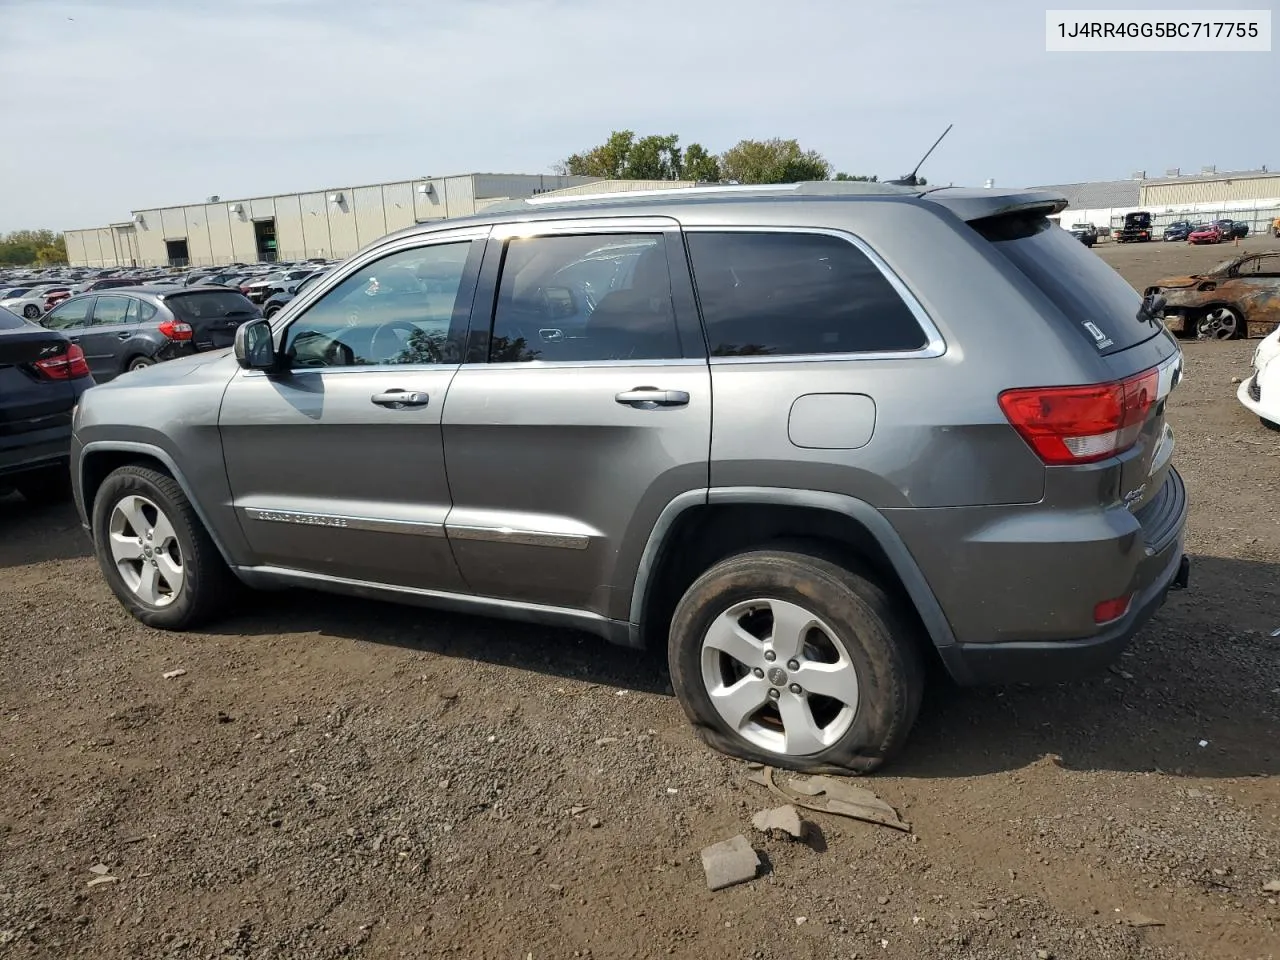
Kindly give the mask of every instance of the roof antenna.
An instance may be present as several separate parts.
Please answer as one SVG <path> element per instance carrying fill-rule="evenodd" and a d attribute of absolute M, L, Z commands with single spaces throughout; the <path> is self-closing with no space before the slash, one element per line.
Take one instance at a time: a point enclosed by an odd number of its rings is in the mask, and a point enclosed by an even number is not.
<path fill-rule="evenodd" d="M 907 186 L 919 186 L 919 181 L 917 178 L 917 174 L 920 168 L 952 128 L 955 124 L 949 124 L 942 134 L 934 143 L 925 154 L 910 173 L 899 179 L 889 181 L 889 184 Z"/>

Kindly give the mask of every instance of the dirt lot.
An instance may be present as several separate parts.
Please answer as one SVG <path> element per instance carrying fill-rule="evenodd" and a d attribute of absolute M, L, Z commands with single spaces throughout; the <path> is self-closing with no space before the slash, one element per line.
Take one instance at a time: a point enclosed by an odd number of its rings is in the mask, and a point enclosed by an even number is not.
<path fill-rule="evenodd" d="M 207 634 L 180 636 L 148 631 L 125 615 L 101 581 L 70 508 L 34 510 L 14 496 L 0 502 L 0 957 L 384 957 L 993 958 L 1274 958 L 1280 955 L 1280 897 L 1262 888 L 1280 877 L 1280 637 L 1280 522 L 1277 511 L 1280 442 L 1234 401 L 1253 343 L 1187 344 L 1188 375 L 1171 408 L 1191 498 L 1192 588 L 1173 597 L 1116 669 L 1086 683 L 970 692 L 934 684 L 905 757 L 866 783 L 901 811 L 913 835 L 814 814 L 820 832 L 809 846 L 755 838 L 770 867 L 761 880 L 714 894 L 705 889 L 698 849 L 749 828 L 750 813 L 771 803 L 742 765 L 700 747 L 671 696 L 661 662 L 572 634 L 315 595 L 266 595 Z M 1218 261 L 1236 250 L 1151 244 L 1097 249 L 1136 285 Z M 113 879 L 89 887 L 100 864 Z"/>

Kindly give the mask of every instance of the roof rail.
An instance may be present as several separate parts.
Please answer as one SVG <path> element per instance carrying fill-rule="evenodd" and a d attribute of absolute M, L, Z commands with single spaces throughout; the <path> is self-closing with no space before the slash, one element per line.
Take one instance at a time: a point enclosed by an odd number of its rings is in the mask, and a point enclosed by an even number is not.
<path fill-rule="evenodd" d="M 478 214 L 510 212 L 546 206 L 606 202 L 618 203 L 639 202 L 653 198 L 684 198 L 695 199 L 708 196 L 749 196 L 774 195 L 838 197 L 845 196 L 898 196 L 920 194 L 920 189 L 879 182 L 855 181 L 808 181 L 788 184 L 709 184 L 704 186 L 612 191 L 583 194 L 544 194 L 524 199 L 499 201 L 483 208 Z"/>

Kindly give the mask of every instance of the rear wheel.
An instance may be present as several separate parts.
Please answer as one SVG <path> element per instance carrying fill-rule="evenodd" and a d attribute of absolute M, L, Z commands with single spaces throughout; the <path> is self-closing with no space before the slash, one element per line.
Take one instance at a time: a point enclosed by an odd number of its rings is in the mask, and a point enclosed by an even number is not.
<path fill-rule="evenodd" d="M 155 365 L 155 360 L 144 356 L 140 356 L 132 359 L 127 366 L 127 371 L 132 371 Z"/>
<path fill-rule="evenodd" d="M 1244 324 L 1240 315 L 1234 308 L 1224 305 L 1209 308 L 1202 313 L 1196 325 L 1197 336 L 1203 339 L 1225 340 L 1238 338 L 1244 335 Z"/>
<path fill-rule="evenodd" d="M 129 465 L 113 471 L 102 484 L 93 503 L 93 534 L 97 559 L 108 584 L 124 606 L 141 622 L 160 629 L 183 630 L 198 625 L 225 607 L 235 590 L 235 580 L 175 479 L 148 467 Z"/>
<path fill-rule="evenodd" d="M 700 737 L 716 750 L 757 761 L 808 772 L 865 773 L 874 770 L 901 748 L 916 717 L 923 691 L 923 667 L 911 619 L 871 579 L 819 556 L 785 549 L 765 549 L 737 555 L 718 563 L 695 581 L 678 604 L 672 622 L 668 651 L 673 687 Z"/>

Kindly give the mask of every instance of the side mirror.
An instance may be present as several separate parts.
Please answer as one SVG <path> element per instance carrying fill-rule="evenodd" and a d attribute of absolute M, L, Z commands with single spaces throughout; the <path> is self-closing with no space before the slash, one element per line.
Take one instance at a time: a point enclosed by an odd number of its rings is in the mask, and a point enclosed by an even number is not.
<path fill-rule="evenodd" d="M 239 326 L 235 332 L 234 353 L 237 361 L 242 368 L 252 370 L 270 370 L 276 367 L 276 354 L 270 322 L 263 318 L 255 318 Z"/>

